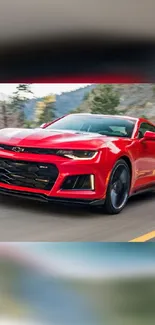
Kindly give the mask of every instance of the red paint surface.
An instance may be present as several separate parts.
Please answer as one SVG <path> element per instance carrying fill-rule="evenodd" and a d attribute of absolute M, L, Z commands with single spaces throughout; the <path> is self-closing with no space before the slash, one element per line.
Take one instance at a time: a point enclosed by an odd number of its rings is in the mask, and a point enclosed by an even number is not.
<path fill-rule="evenodd" d="M 48 191 L 22 187 L 19 187 L 7 184 L 0 183 L 0 187 L 10 189 L 21 191 L 26 191 L 34 193 L 40 193 L 55 197 L 68 198 L 91 199 L 100 199 L 105 197 L 108 183 L 108 180 L 114 165 L 118 159 L 125 156 L 129 159 L 132 167 L 132 180 L 130 193 L 132 194 L 137 188 L 140 189 L 151 184 L 155 183 L 155 141 L 151 140 L 145 141 L 144 142 L 137 138 L 138 130 L 141 122 L 147 122 L 143 119 L 136 119 L 136 123 L 132 138 L 123 138 L 103 136 L 99 136 L 95 135 L 90 137 L 84 134 L 72 134 L 66 131 L 58 133 L 52 132 L 48 132 L 44 129 L 25 130 L 23 129 L 6 129 L 0 131 L 0 144 L 5 144 L 22 147 L 53 148 L 59 149 L 94 150 L 99 151 L 95 158 L 88 160 L 74 160 L 54 155 L 20 153 L 0 149 L 0 157 L 11 159 L 29 161 L 51 163 L 56 165 L 59 171 L 59 175 L 52 190 Z M 81 174 L 95 174 L 95 191 L 71 190 L 60 190 L 60 187 L 66 176 L 71 175 L 78 175 Z"/>

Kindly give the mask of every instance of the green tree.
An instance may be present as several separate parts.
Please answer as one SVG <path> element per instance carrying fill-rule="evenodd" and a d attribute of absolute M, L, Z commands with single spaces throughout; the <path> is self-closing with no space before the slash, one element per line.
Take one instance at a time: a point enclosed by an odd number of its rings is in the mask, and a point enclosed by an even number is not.
<path fill-rule="evenodd" d="M 141 114 L 141 118 L 147 119 L 147 116 L 143 114 L 142 116 Z"/>
<path fill-rule="evenodd" d="M 35 123 L 34 125 L 33 121 L 29 120 L 25 120 L 24 123 L 24 128 L 31 128 L 35 127 Z"/>
<path fill-rule="evenodd" d="M 42 123 L 46 123 L 50 121 L 54 120 L 55 116 L 55 104 L 53 103 L 46 103 L 45 108 L 42 115 L 40 117 L 40 122 Z"/>
<path fill-rule="evenodd" d="M 152 87 L 153 95 L 155 95 L 155 85 L 153 83 Z"/>
<path fill-rule="evenodd" d="M 29 99 L 30 94 L 33 95 L 33 93 L 31 90 L 31 84 L 19 84 L 16 89 L 16 90 L 13 94 L 12 101 L 11 105 L 14 112 L 18 112 L 18 119 L 17 123 L 19 127 L 24 126 L 25 117 L 24 110 L 24 106 L 27 102 Z"/>
<path fill-rule="evenodd" d="M 82 107 L 77 107 L 77 108 L 69 112 L 69 114 L 72 114 L 79 113 L 83 112 L 81 108 Z"/>
<path fill-rule="evenodd" d="M 120 96 L 114 89 L 112 85 L 105 85 L 101 84 L 100 86 L 99 84 L 98 91 L 93 98 L 91 108 L 92 106 L 91 112 L 95 114 L 108 114 L 112 115 L 117 114 L 117 112 L 116 108 L 119 104 L 120 100 Z"/>
<path fill-rule="evenodd" d="M 55 95 L 50 95 L 45 97 L 44 97 L 42 101 L 41 102 L 37 102 L 35 111 L 37 120 L 37 124 L 41 125 L 42 123 L 46 123 L 52 121 L 54 118 L 55 120 L 55 103 L 56 99 Z"/>
<path fill-rule="evenodd" d="M 8 126 L 7 110 L 7 106 L 5 102 L 2 103 L 2 108 L 3 120 L 4 128 L 7 128 Z"/>
<path fill-rule="evenodd" d="M 90 92 L 89 94 L 89 92 L 85 92 L 84 96 L 83 97 L 83 101 L 87 100 L 89 97 Z"/>
<path fill-rule="evenodd" d="M 8 109 L 8 107 L 6 106 L 8 106 L 5 100 L 4 99 L 0 101 L 1 112 L 2 116 L 3 123 L 3 127 L 6 128 L 8 127 L 8 113 L 7 115 L 8 111 L 7 113 Z"/>

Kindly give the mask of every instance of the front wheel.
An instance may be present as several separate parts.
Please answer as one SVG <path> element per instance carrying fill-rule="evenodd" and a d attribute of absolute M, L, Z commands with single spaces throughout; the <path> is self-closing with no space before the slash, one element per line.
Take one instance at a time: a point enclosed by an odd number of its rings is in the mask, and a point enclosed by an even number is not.
<path fill-rule="evenodd" d="M 131 175 L 130 170 L 126 162 L 122 159 L 121 159 L 116 162 L 116 163 L 112 171 L 110 179 L 108 186 L 106 197 L 105 204 L 104 206 L 107 213 L 110 214 L 117 214 L 122 211 L 126 204 L 128 200 L 130 188 L 131 180 Z"/>

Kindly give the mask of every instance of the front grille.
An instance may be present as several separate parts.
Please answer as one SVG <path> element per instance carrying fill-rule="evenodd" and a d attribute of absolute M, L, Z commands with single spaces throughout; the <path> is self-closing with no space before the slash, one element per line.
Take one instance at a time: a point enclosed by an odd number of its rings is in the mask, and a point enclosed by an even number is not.
<path fill-rule="evenodd" d="M 24 187 L 48 190 L 52 189 L 57 178 L 59 173 L 57 167 L 53 164 L 39 163 L 35 162 L 21 161 L 0 158 L 0 182 L 6 184 L 14 185 Z"/>
<path fill-rule="evenodd" d="M 24 150 L 22 152 L 26 153 L 39 154 L 51 155 L 55 155 L 57 153 L 58 149 L 41 148 L 27 147 L 19 147 Z M 0 150 L 14 151 L 15 146 L 5 145 L 7 144 L 0 144 Z"/>

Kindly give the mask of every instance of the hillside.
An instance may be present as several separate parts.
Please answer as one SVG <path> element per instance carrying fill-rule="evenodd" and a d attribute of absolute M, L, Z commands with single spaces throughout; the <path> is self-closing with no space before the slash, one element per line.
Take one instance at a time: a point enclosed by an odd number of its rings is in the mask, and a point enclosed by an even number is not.
<path fill-rule="evenodd" d="M 114 84 L 114 90 L 120 93 L 120 104 L 117 109 L 118 109 L 118 113 L 122 112 L 124 114 L 135 116 L 145 116 L 150 119 L 155 121 L 155 84 Z M 56 95 L 56 102 L 55 107 L 56 117 L 59 117 L 77 109 L 82 112 L 91 112 L 91 106 L 92 100 L 94 95 L 100 92 L 100 85 L 92 85 L 84 88 L 81 88 L 77 90 L 69 92 L 65 92 L 60 95 Z M 36 101 L 40 101 L 40 98 L 36 99 L 33 99 L 26 105 L 25 110 L 25 115 L 28 120 L 32 120 L 34 116 L 34 109 L 36 105 Z M 89 98 L 83 102 L 84 95 L 89 93 Z"/>
<path fill-rule="evenodd" d="M 118 107 L 117 106 L 118 113 L 122 112 L 121 113 L 126 115 L 130 115 L 136 117 L 144 116 L 154 121 L 155 123 L 155 88 L 154 84 L 115 84 L 113 87 L 115 92 L 116 90 L 120 95 L 120 103 Z M 77 111 L 82 112 L 91 112 L 92 101 L 94 96 L 95 95 L 100 93 L 100 85 L 97 85 L 95 89 L 91 92 L 88 99 L 80 105 Z"/>
<path fill-rule="evenodd" d="M 119 92 L 120 96 L 120 103 L 118 107 L 117 106 L 118 113 L 134 116 L 144 116 L 151 120 L 155 123 L 155 84 L 113 84 L 114 91 Z M 91 108 L 92 102 L 94 95 L 100 93 L 100 84 L 96 85 L 95 84 L 69 92 L 65 92 L 59 95 L 56 95 L 56 99 L 55 108 L 56 117 L 60 117 L 73 111 L 86 112 L 91 112 Z M 34 116 L 36 104 L 37 101 L 41 101 L 41 98 L 35 98 L 28 101 L 24 109 L 26 119 L 30 121 L 34 121 Z M 8 126 L 16 127 L 17 117 L 17 113 L 7 110 Z M 4 121 L 2 110 L 2 106 L 0 109 L 0 128 L 4 127 Z M 84 96 L 88 94 L 89 92 L 89 97 L 84 102 Z"/>
<path fill-rule="evenodd" d="M 89 92 L 96 87 L 95 85 L 91 85 L 86 87 L 78 89 L 74 91 L 68 92 L 63 92 L 62 94 L 58 95 L 56 95 L 56 102 L 55 107 L 56 117 L 60 117 L 63 115 L 67 114 L 71 111 L 77 108 L 82 102 L 85 94 Z M 36 98 L 38 99 L 33 99 L 28 102 L 25 107 L 25 113 L 26 117 L 28 120 L 32 120 L 34 117 L 34 111 L 36 104 L 37 101 L 41 101 L 41 98 Z"/>

